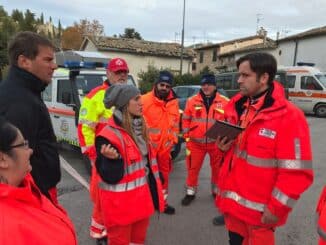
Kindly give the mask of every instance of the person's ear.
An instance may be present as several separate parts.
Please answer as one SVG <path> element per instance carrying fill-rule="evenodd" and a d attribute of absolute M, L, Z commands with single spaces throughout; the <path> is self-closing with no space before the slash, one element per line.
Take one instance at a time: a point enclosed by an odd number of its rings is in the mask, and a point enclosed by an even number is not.
<path fill-rule="evenodd" d="M 2 152 L 0 152 L 0 169 L 4 169 L 8 168 L 9 164 L 8 162 L 9 156 L 6 154 Z"/>
<path fill-rule="evenodd" d="M 21 69 L 29 70 L 30 66 L 31 68 L 32 60 L 23 55 L 19 55 L 18 58 L 18 62 L 17 60 L 18 67 L 23 68 Z"/>
<path fill-rule="evenodd" d="M 266 73 L 263 73 L 260 77 L 260 83 L 263 85 L 267 85 L 268 83 L 269 78 L 269 74 L 265 72 Z"/>

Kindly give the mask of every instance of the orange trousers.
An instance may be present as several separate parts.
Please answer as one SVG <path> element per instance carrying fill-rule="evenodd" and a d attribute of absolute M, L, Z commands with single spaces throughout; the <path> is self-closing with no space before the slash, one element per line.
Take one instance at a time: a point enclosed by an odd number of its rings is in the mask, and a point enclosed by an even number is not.
<path fill-rule="evenodd" d="M 108 237 L 108 244 L 111 245 L 124 245 L 135 244 L 140 245 L 145 243 L 146 236 L 148 225 L 149 227 L 149 218 L 146 218 L 128 225 L 120 226 L 115 226 L 108 228 L 107 227 Z"/>
<path fill-rule="evenodd" d="M 187 150 L 191 152 L 186 155 L 187 176 L 186 183 L 186 187 L 198 187 L 198 177 L 206 154 L 208 153 L 210 158 L 211 174 L 211 180 L 212 186 L 217 187 L 217 181 L 220 161 L 222 156 L 219 151 L 215 143 L 206 144 L 191 142 L 187 142 L 186 145 Z"/>
<path fill-rule="evenodd" d="M 91 221 L 90 232 L 90 236 L 97 239 L 106 236 L 106 232 L 105 227 L 103 224 L 102 214 L 100 201 L 99 198 L 99 191 L 98 186 L 100 179 L 100 178 L 96 171 L 96 167 L 92 164 L 92 170 L 90 182 L 90 197 L 93 203 L 93 208 Z"/>
<path fill-rule="evenodd" d="M 252 225 L 250 225 L 244 222 L 229 214 L 225 214 L 225 223 L 227 230 L 231 231 L 238 234 L 244 238 L 244 239 L 241 245 L 275 245 L 274 227 L 260 227 Z"/>

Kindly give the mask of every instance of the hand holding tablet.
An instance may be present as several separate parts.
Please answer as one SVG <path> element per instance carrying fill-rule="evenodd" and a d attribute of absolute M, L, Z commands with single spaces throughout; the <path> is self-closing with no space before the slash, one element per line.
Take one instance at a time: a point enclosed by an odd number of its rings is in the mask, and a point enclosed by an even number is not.
<path fill-rule="evenodd" d="M 206 134 L 206 136 L 213 139 L 217 139 L 219 136 L 221 140 L 222 139 L 226 136 L 228 140 L 233 140 L 245 129 L 236 125 L 232 124 L 222 121 L 217 120 L 207 131 Z"/>

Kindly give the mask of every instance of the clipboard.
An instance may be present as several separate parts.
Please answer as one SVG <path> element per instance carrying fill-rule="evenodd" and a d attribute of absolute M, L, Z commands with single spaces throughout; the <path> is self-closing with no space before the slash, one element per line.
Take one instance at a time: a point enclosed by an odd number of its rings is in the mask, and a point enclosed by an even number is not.
<path fill-rule="evenodd" d="M 227 140 L 232 140 L 236 138 L 244 129 L 244 128 L 238 126 L 230 123 L 218 120 L 216 120 L 214 124 L 208 129 L 205 135 L 206 135 L 206 137 L 213 139 L 217 139 L 218 135 L 219 136 L 222 138 L 226 136 L 229 139 Z"/>

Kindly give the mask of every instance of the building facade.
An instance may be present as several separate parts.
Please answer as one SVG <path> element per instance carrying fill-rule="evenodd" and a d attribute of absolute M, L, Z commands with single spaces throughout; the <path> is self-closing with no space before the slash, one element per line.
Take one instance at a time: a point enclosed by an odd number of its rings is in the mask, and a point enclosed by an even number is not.
<path fill-rule="evenodd" d="M 130 69 L 130 74 L 138 80 L 138 74 L 143 71 L 147 71 L 147 67 L 150 65 L 158 69 L 170 69 L 174 74 L 179 74 L 180 68 L 180 57 L 181 47 L 179 44 L 171 43 L 164 43 L 122 38 L 102 37 L 95 38 L 93 37 L 85 37 L 82 43 L 80 50 L 85 51 L 95 51 L 100 52 L 109 58 L 120 57 L 126 60 Z M 185 48 L 183 54 L 183 61 L 182 74 L 191 72 L 191 65 L 195 54 L 193 50 Z"/>
<path fill-rule="evenodd" d="M 279 57 L 279 64 L 285 66 L 290 66 L 297 65 L 298 62 L 311 63 L 313 64 L 322 71 L 326 71 L 326 26 L 323 27 L 315 28 L 298 34 L 289 36 L 285 38 L 278 40 L 277 52 L 276 52 Z"/>

